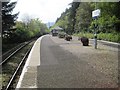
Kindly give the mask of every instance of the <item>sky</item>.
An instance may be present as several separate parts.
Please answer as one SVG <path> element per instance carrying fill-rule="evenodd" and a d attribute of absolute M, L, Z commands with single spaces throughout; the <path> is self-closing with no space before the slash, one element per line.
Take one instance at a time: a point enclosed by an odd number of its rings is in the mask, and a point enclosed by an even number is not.
<path fill-rule="evenodd" d="M 58 17 L 60 17 L 61 13 L 65 11 L 65 9 L 70 7 L 70 6 L 69 4 L 74 0 L 11 0 L 11 2 L 13 1 L 17 1 L 17 3 L 15 9 L 14 8 L 13 13 L 21 12 L 19 13 L 19 17 L 18 20 L 22 20 L 26 15 L 28 15 L 32 18 L 39 18 L 43 23 L 54 22 L 55 22 Z"/>

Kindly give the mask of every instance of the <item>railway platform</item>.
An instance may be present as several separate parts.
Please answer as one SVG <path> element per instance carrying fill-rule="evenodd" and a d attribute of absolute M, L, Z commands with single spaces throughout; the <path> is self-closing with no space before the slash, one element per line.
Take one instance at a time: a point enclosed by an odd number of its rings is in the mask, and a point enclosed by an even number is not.
<path fill-rule="evenodd" d="M 36 81 L 37 77 L 37 73 L 36 75 L 37 71 L 37 66 L 41 65 L 40 64 L 40 44 L 42 37 L 41 37 L 38 39 L 37 40 L 32 48 L 30 53 L 27 59 L 26 63 L 24 67 L 21 75 L 18 83 L 16 89 L 23 88 L 37 88 L 36 83 L 37 79 Z"/>
<path fill-rule="evenodd" d="M 94 49 L 93 42 L 94 41 L 90 40 L 90 45 L 86 47 L 82 46 L 81 42 L 77 40 L 77 37 L 74 37 L 72 41 L 66 41 L 57 37 L 53 37 L 50 35 L 45 35 L 37 39 L 37 40 L 32 48 L 32 49 L 27 59 L 26 63 L 24 67 L 18 83 L 15 90 L 19 90 L 21 88 L 98 88 L 109 88 L 107 87 L 113 88 L 117 88 L 118 78 L 118 54 L 119 50 L 115 47 L 108 46 L 104 43 L 111 44 L 111 43 L 106 42 L 98 43 L 98 49 L 96 50 Z M 112 46 L 115 46 L 117 44 L 112 43 Z"/>

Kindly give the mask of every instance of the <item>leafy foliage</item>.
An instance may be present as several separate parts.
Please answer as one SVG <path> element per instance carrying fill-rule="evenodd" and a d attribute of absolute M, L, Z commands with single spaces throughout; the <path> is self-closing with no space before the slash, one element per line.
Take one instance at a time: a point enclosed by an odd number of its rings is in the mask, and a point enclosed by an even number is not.
<path fill-rule="evenodd" d="M 10 34 L 11 36 L 12 34 L 13 33 L 15 29 L 12 27 L 15 26 L 15 22 L 19 13 L 13 14 L 12 15 L 12 10 L 13 10 L 16 4 L 16 2 L 10 2 L 12 3 L 6 2 L 2 2 L 2 34 L 3 38 L 10 38 Z"/>
<path fill-rule="evenodd" d="M 42 35 L 45 33 L 46 33 L 47 27 L 46 25 L 42 23 L 39 19 L 31 19 L 30 22 L 27 23 L 27 24 L 24 22 L 17 21 L 16 24 L 17 31 L 16 29 L 14 37 L 13 39 L 18 40 L 19 40 L 19 42 L 28 40 L 37 36 L 41 36 Z"/>
<path fill-rule="evenodd" d="M 82 2 L 77 10 L 76 17 L 75 29 L 77 33 L 78 32 L 83 31 L 83 32 L 87 31 L 91 23 L 92 19 L 91 15 L 92 17 L 92 14 L 91 13 L 93 9 L 91 7 L 91 3 L 84 3 Z"/>
<path fill-rule="evenodd" d="M 71 7 L 61 14 L 61 15 L 57 20 L 54 26 L 60 26 L 65 29 L 66 33 L 70 34 L 79 33 L 91 33 L 93 37 L 93 34 L 95 30 L 96 27 L 97 34 L 101 33 L 100 34 L 101 37 L 104 33 L 104 35 L 108 35 L 105 37 L 109 38 L 107 40 L 104 36 L 105 39 L 103 40 L 116 41 L 118 42 L 119 38 L 118 40 L 115 34 L 116 33 L 120 33 L 120 9 L 119 11 L 120 6 L 120 2 L 101 2 L 97 3 L 93 2 L 88 2 L 74 3 L 74 1 L 71 5 Z M 100 17 L 97 18 L 97 20 L 93 19 L 92 16 L 92 11 L 96 9 L 100 9 L 101 10 L 101 14 Z M 88 36 L 92 37 L 89 35 L 88 35 Z M 114 34 L 115 36 L 115 37 L 113 36 Z M 98 7 L 95 7 L 96 6 Z"/>
<path fill-rule="evenodd" d="M 76 20 L 75 15 L 76 15 L 76 11 L 80 4 L 80 2 L 73 2 L 75 3 L 71 3 L 71 7 L 69 9 L 65 9 L 67 10 L 61 14 L 60 19 L 59 17 L 56 21 L 56 24 L 53 26 L 59 26 L 63 28 L 64 28 L 65 32 L 69 34 L 72 34 L 74 31 L 75 24 Z"/>

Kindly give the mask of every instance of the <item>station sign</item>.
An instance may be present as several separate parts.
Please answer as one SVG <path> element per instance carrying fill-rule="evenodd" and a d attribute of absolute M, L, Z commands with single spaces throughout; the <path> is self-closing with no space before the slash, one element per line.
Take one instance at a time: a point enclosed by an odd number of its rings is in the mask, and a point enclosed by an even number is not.
<path fill-rule="evenodd" d="M 94 18 L 98 18 L 96 17 L 100 16 L 100 11 L 101 13 L 100 9 L 99 9 L 92 11 L 92 17 Z"/>

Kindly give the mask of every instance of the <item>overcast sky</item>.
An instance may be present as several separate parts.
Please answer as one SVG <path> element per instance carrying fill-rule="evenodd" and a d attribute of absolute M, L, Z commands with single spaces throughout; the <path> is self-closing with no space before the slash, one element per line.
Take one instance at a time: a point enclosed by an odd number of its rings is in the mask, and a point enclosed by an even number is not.
<path fill-rule="evenodd" d="M 18 1 L 13 13 L 15 13 L 19 11 L 20 12 L 18 20 L 21 20 L 24 15 L 27 14 L 28 14 L 33 17 L 40 18 L 40 21 L 41 19 L 43 23 L 51 22 L 55 22 L 58 16 L 59 18 L 61 14 L 61 13 L 65 11 L 66 8 L 70 7 L 70 5 L 67 5 L 73 1 L 74 0 L 18 0 Z M 13 1 L 17 1 L 15 0 L 10 0 Z"/>

